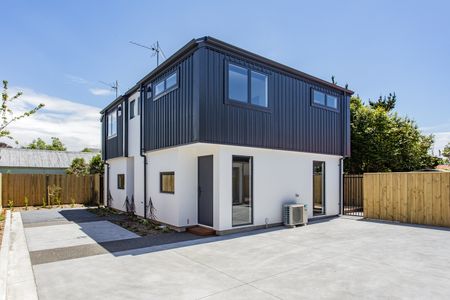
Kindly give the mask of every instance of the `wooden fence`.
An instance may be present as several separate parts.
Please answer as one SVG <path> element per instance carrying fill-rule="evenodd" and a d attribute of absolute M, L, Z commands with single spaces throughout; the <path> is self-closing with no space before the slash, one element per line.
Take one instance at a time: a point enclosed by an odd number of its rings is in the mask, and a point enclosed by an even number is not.
<path fill-rule="evenodd" d="M 25 206 L 25 197 L 28 197 L 28 206 L 42 206 L 44 201 L 48 205 L 53 205 L 57 204 L 55 198 L 48 194 L 48 188 L 54 186 L 60 187 L 59 197 L 61 204 L 70 204 L 75 203 L 79 204 L 98 203 L 102 203 L 102 178 L 99 174 L 84 176 L 49 174 L 0 174 L 1 182 L 1 202 L 4 208 L 10 205 L 7 203 L 12 200 L 14 206 Z"/>
<path fill-rule="evenodd" d="M 364 217 L 368 218 L 388 220 L 418 224 L 442 226 L 450 227 L 450 173 L 424 172 L 410 172 L 408 173 L 368 173 L 364 174 Z"/>

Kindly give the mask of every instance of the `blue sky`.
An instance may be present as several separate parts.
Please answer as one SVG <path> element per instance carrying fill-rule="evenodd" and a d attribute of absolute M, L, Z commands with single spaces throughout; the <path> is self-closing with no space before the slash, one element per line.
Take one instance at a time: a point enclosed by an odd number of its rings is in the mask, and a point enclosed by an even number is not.
<path fill-rule="evenodd" d="M 0 49 L 0 79 L 9 79 L 11 87 L 24 90 L 31 104 L 39 100 L 51 103 L 41 114 L 48 114 L 44 126 L 40 123 L 43 116 L 18 128 L 23 131 L 31 124 L 35 124 L 36 130 L 20 137 L 25 142 L 40 133 L 44 136 L 63 135 L 70 147 L 76 149 L 80 145 L 98 146 L 98 135 L 92 127 L 98 126 L 95 113 L 115 97 L 99 80 L 110 82 L 118 79 L 122 93 L 155 67 L 156 61 L 147 50 L 128 44 L 130 40 L 149 45 L 158 40 L 168 57 L 192 38 L 210 35 L 329 81 L 333 74 L 341 85 L 346 84 L 364 99 L 372 99 L 395 91 L 398 98 L 397 111 L 416 120 L 425 133 L 436 133 L 438 149 L 450 138 L 450 19 L 448 15 L 450 4 L 444 1 L 213 1 L 37 1 L 3 0 L 1 5 L 3 13 L 0 23 L 2 29 L 2 45 Z M 68 111 L 63 112 L 52 126 L 51 116 L 57 115 L 61 106 L 59 100 L 75 102 Z M 77 129 L 75 142 L 68 141 L 67 131 Z M 92 118 L 81 123 L 83 114 Z"/>

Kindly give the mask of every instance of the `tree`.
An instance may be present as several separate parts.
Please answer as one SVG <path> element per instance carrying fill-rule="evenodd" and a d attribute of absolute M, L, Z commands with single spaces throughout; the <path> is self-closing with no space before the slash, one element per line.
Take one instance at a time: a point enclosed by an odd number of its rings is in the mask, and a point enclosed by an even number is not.
<path fill-rule="evenodd" d="M 446 157 L 445 158 L 447 163 L 449 163 L 450 161 L 450 141 L 444 148 L 442 152 L 442 156 Z"/>
<path fill-rule="evenodd" d="M 391 111 L 395 105 L 396 98 L 391 95 L 386 100 L 386 106 L 383 101 L 377 102 L 382 104 L 364 105 L 363 101 L 358 97 L 352 97 L 350 105 L 351 115 L 351 142 L 352 150 L 351 157 L 346 159 L 345 168 L 347 172 L 352 173 L 402 171 L 410 171 L 433 167 L 439 163 L 437 159 L 429 154 L 435 138 L 431 135 L 423 135 L 418 128 L 414 121 L 406 117 L 401 117 L 396 113 Z"/>
<path fill-rule="evenodd" d="M 74 158 L 72 162 L 68 169 L 67 168 L 66 173 L 72 175 L 81 176 L 88 175 L 89 173 L 89 167 L 86 163 L 84 159 L 85 158 Z"/>
<path fill-rule="evenodd" d="M 0 124 L 0 138 L 4 137 L 15 141 L 16 145 L 18 143 L 12 136 L 9 130 L 8 131 L 8 126 L 15 122 L 19 120 L 30 116 L 36 113 L 40 109 L 44 107 L 42 103 L 33 108 L 15 116 L 14 113 L 10 106 L 14 103 L 19 100 L 19 99 L 23 92 L 17 92 L 14 96 L 10 97 L 8 94 L 8 81 L 3 79 L 2 104 L 0 108 L 1 121 Z"/>
<path fill-rule="evenodd" d="M 92 152 L 93 152 L 92 149 L 88 148 L 84 148 L 81 152 L 89 152 L 87 153 Z"/>
<path fill-rule="evenodd" d="M 389 96 L 383 96 L 385 97 L 380 96 L 378 100 L 374 102 L 373 102 L 369 100 L 369 103 L 370 107 L 375 108 L 382 108 L 386 111 L 389 112 L 394 110 L 396 103 L 396 97 L 395 92 L 393 93 L 389 93 Z"/>
<path fill-rule="evenodd" d="M 89 173 L 92 174 L 103 174 L 104 172 L 104 162 L 102 159 L 100 154 L 96 154 L 98 155 L 93 156 L 90 161 L 89 164 Z"/>
<path fill-rule="evenodd" d="M 40 138 L 36 139 L 25 148 L 29 149 L 47 150 L 60 151 L 66 151 L 66 149 L 65 145 L 61 142 L 59 138 L 55 137 L 51 137 L 52 143 L 48 144 L 43 140 Z"/>

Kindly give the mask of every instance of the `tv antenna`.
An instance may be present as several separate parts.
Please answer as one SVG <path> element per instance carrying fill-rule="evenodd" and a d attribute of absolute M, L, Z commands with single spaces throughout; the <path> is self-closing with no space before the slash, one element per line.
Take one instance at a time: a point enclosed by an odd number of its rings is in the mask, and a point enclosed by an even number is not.
<path fill-rule="evenodd" d="M 129 41 L 129 43 L 149 50 L 153 52 L 152 53 L 151 57 L 155 56 L 156 54 L 157 60 L 157 66 L 159 66 L 160 56 L 160 55 L 165 59 L 167 59 L 162 49 L 159 45 L 159 41 L 156 41 L 152 46 L 148 46 L 134 42 L 135 41 Z"/>
<path fill-rule="evenodd" d="M 116 99 L 118 97 L 119 85 L 117 80 L 113 83 L 109 83 L 102 81 L 98 81 L 101 83 L 109 87 L 110 89 L 115 90 Z"/>

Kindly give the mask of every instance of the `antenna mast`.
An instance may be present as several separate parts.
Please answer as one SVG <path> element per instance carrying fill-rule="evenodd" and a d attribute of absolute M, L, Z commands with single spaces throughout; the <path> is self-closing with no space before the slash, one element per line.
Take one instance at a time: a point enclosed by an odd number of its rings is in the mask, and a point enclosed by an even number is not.
<path fill-rule="evenodd" d="M 156 41 L 152 46 L 148 46 L 137 43 L 133 41 L 129 41 L 129 43 L 149 50 L 152 51 L 152 57 L 156 55 L 157 59 L 157 66 L 159 66 L 160 60 L 160 54 L 165 60 L 166 58 L 166 57 L 162 49 L 159 44 L 159 41 Z"/>
<path fill-rule="evenodd" d="M 115 90 L 115 94 L 116 98 L 118 97 L 119 87 L 118 80 L 115 81 L 115 82 L 111 84 L 112 83 L 107 83 L 103 81 L 98 81 L 101 83 L 105 85 L 114 90 Z"/>

